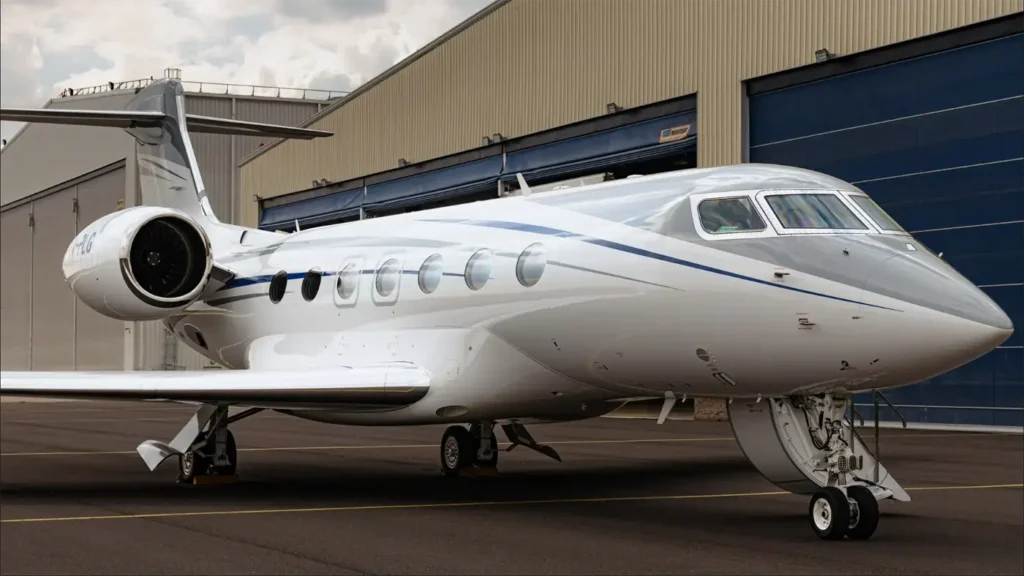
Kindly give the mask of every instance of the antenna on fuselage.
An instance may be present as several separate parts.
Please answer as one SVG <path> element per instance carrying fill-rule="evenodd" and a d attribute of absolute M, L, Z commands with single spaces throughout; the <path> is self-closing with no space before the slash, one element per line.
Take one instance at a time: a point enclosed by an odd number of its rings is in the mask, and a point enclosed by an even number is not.
<path fill-rule="evenodd" d="M 516 174 L 517 179 L 521 192 L 521 196 L 529 196 L 531 192 L 529 187 L 521 173 Z"/>
<path fill-rule="evenodd" d="M 300 232 L 301 230 L 298 219 L 295 219 L 295 222 L 296 232 Z"/>

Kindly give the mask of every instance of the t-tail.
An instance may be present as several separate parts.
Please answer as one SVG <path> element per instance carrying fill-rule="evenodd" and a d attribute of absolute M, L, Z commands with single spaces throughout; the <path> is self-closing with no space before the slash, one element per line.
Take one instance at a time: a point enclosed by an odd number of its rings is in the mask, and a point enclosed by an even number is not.
<path fill-rule="evenodd" d="M 205 228 L 219 223 L 208 200 L 189 133 L 201 133 L 307 139 L 332 136 L 331 133 L 309 129 L 186 114 L 185 95 L 181 82 L 175 79 L 162 79 L 140 90 L 123 110 L 11 109 L 0 109 L 0 119 L 10 121 L 122 128 L 136 140 L 136 153 L 143 205 L 171 208 L 183 212 Z"/>
<path fill-rule="evenodd" d="M 122 128 L 134 138 L 142 205 L 121 210 L 100 218 L 79 232 L 67 249 L 63 261 L 63 272 L 73 292 L 87 305 L 103 315 L 126 320 L 165 319 L 208 297 L 236 275 L 232 270 L 217 263 L 217 256 L 245 244 L 264 244 L 280 240 L 277 234 L 220 223 L 207 197 L 189 132 L 308 139 L 330 136 L 330 132 L 186 114 L 184 89 L 177 79 L 165 79 L 153 83 L 138 92 L 123 110 L 0 109 L 1 120 Z"/>

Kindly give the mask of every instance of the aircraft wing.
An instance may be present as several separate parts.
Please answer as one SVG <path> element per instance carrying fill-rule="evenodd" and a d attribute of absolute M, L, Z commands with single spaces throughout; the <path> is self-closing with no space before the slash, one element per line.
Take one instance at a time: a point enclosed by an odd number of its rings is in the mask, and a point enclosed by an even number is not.
<path fill-rule="evenodd" d="M 0 372 L 0 395 L 10 396 L 76 399 L 137 400 L 193 402 L 215 405 L 233 405 L 263 408 L 322 408 L 351 405 L 400 407 L 411 404 L 425 396 L 430 384 L 430 374 L 414 363 L 394 362 L 355 367 L 336 367 L 294 370 L 228 370 L 125 372 Z"/>

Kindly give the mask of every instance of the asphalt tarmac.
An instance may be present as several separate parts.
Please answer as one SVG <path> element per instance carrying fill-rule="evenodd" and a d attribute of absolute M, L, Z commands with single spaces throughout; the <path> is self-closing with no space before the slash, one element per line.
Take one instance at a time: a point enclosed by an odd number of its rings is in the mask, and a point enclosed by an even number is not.
<path fill-rule="evenodd" d="M 813 535 L 807 518 L 808 498 L 781 493 L 750 466 L 733 440 L 727 423 L 600 419 L 576 423 L 530 427 L 534 437 L 557 448 L 563 464 L 524 448 L 500 455 L 500 476 L 448 479 L 439 474 L 439 442 L 444 427 L 370 428 L 329 426 L 263 413 L 232 426 L 240 448 L 239 478 L 236 484 L 207 486 L 176 485 L 173 460 L 151 474 L 133 450 L 142 439 L 170 440 L 190 413 L 187 407 L 160 404 L 64 403 L 4 403 L 0 409 L 0 574 L 481 574 L 1024 574 L 1024 438 L 1020 435 L 882 430 L 882 461 L 913 497 L 913 503 L 882 502 L 880 527 L 870 542 L 822 542 Z"/>

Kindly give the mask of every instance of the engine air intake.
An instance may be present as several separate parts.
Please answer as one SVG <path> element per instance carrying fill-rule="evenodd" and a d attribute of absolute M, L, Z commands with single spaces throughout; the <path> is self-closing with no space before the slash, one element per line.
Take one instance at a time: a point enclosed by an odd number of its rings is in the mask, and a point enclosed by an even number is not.
<path fill-rule="evenodd" d="M 188 295 L 203 282 L 206 271 L 207 254 L 205 241 L 195 227 L 176 217 L 158 217 L 141 226 L 132 241 L 129 256 L 130 272 L 138 286 L 151 296 L 166 299 L 175 299 Z"/>

